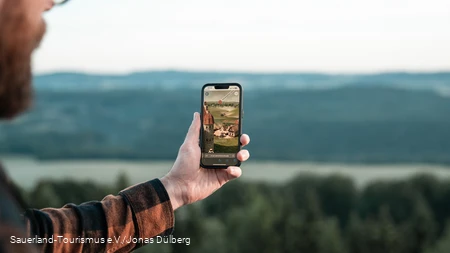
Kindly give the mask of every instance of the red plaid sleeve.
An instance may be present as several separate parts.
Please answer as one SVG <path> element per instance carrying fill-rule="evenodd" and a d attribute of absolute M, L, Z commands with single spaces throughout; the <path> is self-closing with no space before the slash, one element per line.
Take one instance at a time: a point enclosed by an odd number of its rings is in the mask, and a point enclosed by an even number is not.
<path fill-rule="evenodd" d="M 160 181 L 157 179 L 130 187 L 120 192 L 118 196 L 109 195 L 101 201 L 90 202 L 79 205 L 69 204 L 60 209 L 50 208 L 39 210 L 27 210 L 26 214 L 29 237 L 52 238 L 54 243 L 44 242 L 39 245 L 42 252 L 129 252 L 150 242 L 150 238 L 157 236 L 163 236 L 172 234 L 174 226 L 174 215 L 168 194 Z"/>

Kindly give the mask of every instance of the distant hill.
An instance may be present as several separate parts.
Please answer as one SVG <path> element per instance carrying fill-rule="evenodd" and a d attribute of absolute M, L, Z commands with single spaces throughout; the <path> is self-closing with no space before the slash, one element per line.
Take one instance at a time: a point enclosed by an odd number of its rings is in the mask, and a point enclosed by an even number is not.
<path fill-rule="evenodd" d="M 412 163 L 421 162 L 450 164 L 450 98 L 429 90 L 409 90 L 383 86 L 365 85 L 361 84 L 329 89 L 253 89 L 245 90 L 245 117 L 242 130 L 252 136 L 252 143 L 249 147 L 252 153 L 252 159 L 374 163 Z M 36 105 L 32 111 L 12 122 L 0 125 L 0 153 L 27 154 L 43 159 L 86 158 L 174 159 L 192 118 L 192 113 L 200 109 L 200 91 L 196 89 L 164 89 L 156 87 L 152 90 L 102 90 L 88 89 L 51 91 L 38 89 Z M 68 84 L 63 79 L 60 75 L 62 85 Z"/>
<path fill-rule="evenodd" d="M 151 71 L 122 75 L 96 75 L 73 73 L 57 73 L 35 76 L 34 80 L 36 88 L 40 90 L 99 90 L 122 89 L 153 89 L 162 88 L 166 89 L 187 88 L 191 88 L 198 89 L 202 85 L 209 82 L 239 82 L 244 85 L 246 89 L 318 89 L 358 85 L 359 86 L 378 86 L 399 87 L 409 89 L 432 89 L 441 92 L 450 94 L 450 72 L 424 73 L 391 73 L 348 75 L 331 75 L 316 73 L 239 73 L 213 72 L 191 72 L 169 71 Z"/>

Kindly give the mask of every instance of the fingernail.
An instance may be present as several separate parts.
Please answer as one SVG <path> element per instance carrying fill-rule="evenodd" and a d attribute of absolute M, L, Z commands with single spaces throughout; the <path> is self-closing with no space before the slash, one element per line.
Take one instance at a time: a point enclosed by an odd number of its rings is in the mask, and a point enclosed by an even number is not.
<path fill-rule="evenodd" d="M 194 113 L 193 116 L 193 120 L 197 119 L 196 118 L 196 113 Z"/>

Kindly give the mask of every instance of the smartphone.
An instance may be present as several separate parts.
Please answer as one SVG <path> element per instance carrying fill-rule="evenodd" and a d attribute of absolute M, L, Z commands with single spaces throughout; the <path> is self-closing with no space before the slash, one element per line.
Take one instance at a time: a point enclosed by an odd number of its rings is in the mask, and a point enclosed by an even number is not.
<path fill-rule="evenodd" d="M 241 149 L 240 137 L 242 133 L 243 97 L 243 93 L 242 86 L 237 83 L 212 83 L 203 85 L 201 96 L 201 127 L 200 131 L 201 163 L 201 167 L 211 169 L 226 168 L 229 166 L 240 166 L 241 162 L 237 158 L 237 154 Z"/>

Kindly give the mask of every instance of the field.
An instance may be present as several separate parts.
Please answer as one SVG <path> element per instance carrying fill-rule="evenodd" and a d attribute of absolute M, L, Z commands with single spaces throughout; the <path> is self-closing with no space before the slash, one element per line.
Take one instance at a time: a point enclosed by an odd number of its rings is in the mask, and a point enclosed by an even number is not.
<path fill-rule="evenodd" d="M 12 179 L 21 186 L 27 188 L 33 187 L 39 180 L 46 179 L 60 180 L 69 178 L 79 181 L 91 181 L 108 184 L 114 183 L 118 175 L 123 172 L 127 174 L 133 184 L 161 176 L 168 172 L 174 163 L 170 161 L 164 162 L 145 161 L 135 162 L 116 160 L 76 160 L 40 161 L 27 157 L 2 157 L 2 162 Z M 356 184 L 360 186 L 364 185 L 375 180 L 390 180 L 405 179 L 419 173 L 429 173 L 443 179 L 450 178 L 450 167 L 421 164 L 401 165 L 352 165 L 340 164 L 263 161 L 250 160 L 242 165 L 243 173 L 241 180 L 248 181 L 260 181 L 276 183 L 283 183 L 300 174 L 330 175 L 337 174 L 348 176 L 355 180 Z"/>
<path fill-rule="evenodd" d="M 225 138 L 215 137 L 214 140 L 214 150 L 216 150 L 216 153 L 237 153 L 239 150 L 238 141 L 238 137 L 229 138 Z"/>
<path fill-rule="evenodd" d="M 208 109 L 214 117 L 216 123 L 221 124 L 226 123 L 224 124 L 228 124 L 228 123 L 232 124 L 236 121 L 235 120 L 239 119 L 239 108 L 237 107 L 216 107 L 210 106 Z"/>

